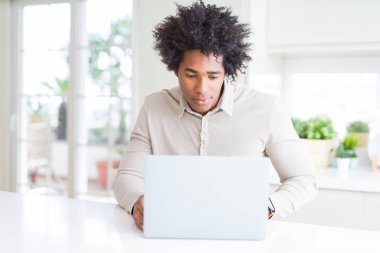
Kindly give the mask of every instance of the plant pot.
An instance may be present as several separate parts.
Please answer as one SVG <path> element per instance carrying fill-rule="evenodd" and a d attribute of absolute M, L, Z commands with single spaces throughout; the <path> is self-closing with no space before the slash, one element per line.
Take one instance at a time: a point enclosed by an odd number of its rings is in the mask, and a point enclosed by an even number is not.
<path fill-rule="evenodd" d="M 302 142 L 305 146 L 309 152 L 311 156 L 313 162 L 316 167 L 329 167 L 333 149 L 334 145 L 334 141 L 332 140 L 319 140 L 305 139 L 301 139 Z"/>
<path fill-rule="evenodd" d="M 107 175 L 108 161 L 106 160 L 99 160 L 101 161 L 97 161 L 98 176 L 98 180 L 99 184 L 103 189 L 107 188 Z M 120 161 L 118 160 L 113 160 L 112 163 L 112 167 L 113 169 L 111 174 L 112 176 L 112 181 L 114 181 L 116 176 L 116 171 L 119 167 Z"/>
<path fill-rule="evenodd" d="M 357 148 L 358 147 L 366 147 L 368 146 L 369 134 L 367 133 L 360 133 L 356 132 L 352 132 L 349 134 L 355 136 L 358 140 Z"/>
<path fill-rule="evenodd" d="M 338 171 L 345 173 L 349 171 L 348 170 L 350 167 L 350 160 L 352 159 L 348 158 L 338 158 L 336 159 L 337 167 Z"/>
<path fill-rule="evenodd" d="M 65 101 L 62 101 L 59 107 L 58 112 L 58 125 L 56 135 L 57 133 L 57 139 L 60 140 L 66 140 L 67 138 L 67 106 Z"/>
<path fill-rule="evenodd" d="M 358 166 L 358 158 L 356 157 L 352 157 L 354 158 L 350 158 L 349 167 L 351 169 L 356 169 Z"/>

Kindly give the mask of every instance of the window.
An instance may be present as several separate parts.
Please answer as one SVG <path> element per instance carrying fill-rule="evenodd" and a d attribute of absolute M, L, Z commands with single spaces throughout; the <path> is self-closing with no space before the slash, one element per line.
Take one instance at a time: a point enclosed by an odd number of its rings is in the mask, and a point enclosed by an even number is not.
<path fill-rule="evenodd" d="M 60 178 L 67 176 L 67 168 L 63 169 L 55 166 L 55 152 L 56 148 L 55 139 L 65 141 L 66 137 L 66 132 L 63 125 L 59 124 L 59 120 L 66 120 L 65 107 L 68 84 L 69 69 L 68 62 L 68 57 L 70 37 L 70 6 L 67 2 L 48 5 L 29 5 L 23 7 L 21 11 L 21 26 L 22 30 L 19 55 L 21 60 L 19 96 L 18 97 L 20 112 L 19 118 L 20 130 L 18 145 L 20 157 L 18 167 L 20 178 L 18 186 L 19 190 L 25 192 L 29 191 L 62 194 L 67 190 Z M 61 160 L 68 160 L 67 153 L 61 153 Z"/>
<path fill-rule="evenodd" d="M 20 36 L 15 39 L 21 47 L 15 53 L 19 60 L 17 72 L 17 86 L 16 115 L 19 120 L 16 146 L 18 179 L 18 190 L 22 192 L 62 195 L 87 198 L 112 199 L 112 179 L 121 154 L 127 144 L 130 129 L 132 56 L 131 47 L 131 20 L 132 0 L 88 0 L 82 1 L 58 2 L 50 1 L 34 3 L 30 1 L 16 1 L 15 7 L 19 14 L 17 22 Z"/>
<path fill-rule="evenodd" d="M 343 138 L 346 133 L 346 128 L 349 122 L 360 120 L 367 121 L 371 130 L 370 135 L 380 131 L 380 72 L 377 66 L 380 64 L 380 58 L 376 57 L 350 57 L 290 58 L 285 60 L 284 78 L 282 95 L 285 103 L 292 117 L 308 118 L 317 115 L 326 115 L 331 118 L 339 138 Z"/>

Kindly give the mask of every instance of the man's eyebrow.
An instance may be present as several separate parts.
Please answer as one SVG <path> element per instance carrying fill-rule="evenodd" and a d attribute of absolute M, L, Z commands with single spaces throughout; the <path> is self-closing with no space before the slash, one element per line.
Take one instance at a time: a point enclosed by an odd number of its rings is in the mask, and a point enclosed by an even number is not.
<path fill-rule="evenodd" d="M 219 74 L 222 72 L 220 71 L 209 71 L 206 73 L 211 74 Z"/>
<path fill-rule="evenodd" d="M 189 68 L 185 68 L 184 71 L 190 72 L 195 74 L 199 73 L 197 71 Z M 207 71 L 207 74 L 219 74 L 222 72 L 220 71 Z"/>
<path fill-rule="evenodd" d="M 195 74 L 199 73 L 197 71 L 189 68 L 185 68 L 184 71 L 190 72 Z"/>

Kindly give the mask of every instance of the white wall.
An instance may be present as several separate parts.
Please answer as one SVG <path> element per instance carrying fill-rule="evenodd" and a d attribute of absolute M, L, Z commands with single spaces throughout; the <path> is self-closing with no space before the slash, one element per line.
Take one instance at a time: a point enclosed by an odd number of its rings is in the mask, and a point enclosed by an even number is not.
<path fill-rule="evenodd" d="M 166 88 L 170 88 L 177 85 L 177 81 L 174 74 L 167 71 L 166 66 L 160 60 L 159 56 L 153 48 L 153 40 L 152 31 L 156 25 L 168 15 L 174 15 L 176 10 L 175 3 L 186 5 L 193 3 L 193 0 L 181 0 L 177 1 L 171 0 L 162 0 L 158 1 L 144 0 L 134 0 L 134 24 L 133 51 L 134 55 L 133 86 L 135 96 L 134 107 L 137 112 L 141 106 L 146 96 L 153 92 L 159 91 Z M 232 13 L 239 16 L 241 22 L 248 22 L 249 12 L 249 0 L 238 0 L 234 1 L 224 0 L 215 0 L 211 1 L 205 0 L 205 4 L 216 4 L 220 6 L 227 6 L 231 7 Z M 242 77 L 243 81 L 245 77 Z"/>
<path fill-rule="evenodd" d="M 316 0 L 312 1 L 296 0 L 268 0 L 268 7 L 270 11 L 268 13 L 268 45 L 272 53 L 289 54 L 300 54 L 325 53 L 325 55 L 337 54 L 341 55 L 346 54 L 362 54 L 373 55 L 374 53 L 379 54 L 380 50 L 380 32 L 378 28 L 380 21 L 380 16 L 378 15 L 380 8 L 380 1 L 368 0 Z"/>
<path fill-rule="evenodd" d="M 268 20 L 270 27 L 274 29 L 269 31 L 269 45 L 276 45 L 313 44 L 327 44 L 358 43 L 379 42 L 380 38 L 380 31 L 375 32 L 380 22 L 380 17 L 378 14 L 380 10 L 380 2 L 371 0 L 317 0 L 313 1 L 295 0 L 268 0 L 268 5 L 270 9 Z"/>
<path fill-rule="evenodd" d="M 10 39 L 9 18 L 10 20 L 10 4 L 8 0 L 1 0 L 0 3 L 0 72 L 0 139 L 0 190 L 7 190 L 8 186 L 9 166 L 8 166 L 10 150 L 9 145 L 9 101 L 10 67 L 10 57 L 9 53 Z"/>
<path fill-rule="evenodd" d="M 268 54 L 267 47 L 267 5 L 267 0 L 252 0 L 250 3 L 250 17 L 249 21 L 251 25 L 253 34 L 252 39 L 253 44 L 252 59 L 248 71 L 249 75 L 248 79 L 248 83 L 255 88 L 265 92 L 269 92 L 280 97 L 282 94 L 282 82 L 283 60 L 282 56 L 272 56 Z"/>

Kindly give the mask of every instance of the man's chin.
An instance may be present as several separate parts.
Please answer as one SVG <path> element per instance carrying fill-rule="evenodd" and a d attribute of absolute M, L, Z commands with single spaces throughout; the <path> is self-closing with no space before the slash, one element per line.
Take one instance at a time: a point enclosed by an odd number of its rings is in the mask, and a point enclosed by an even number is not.
<path fill-rule="evenodd" d="M 208 106 L 195 106 L 191 108 L 194 109 L 192 110 L 202 115 L 205 115 L 210 109 L 210 107 Z"/>

